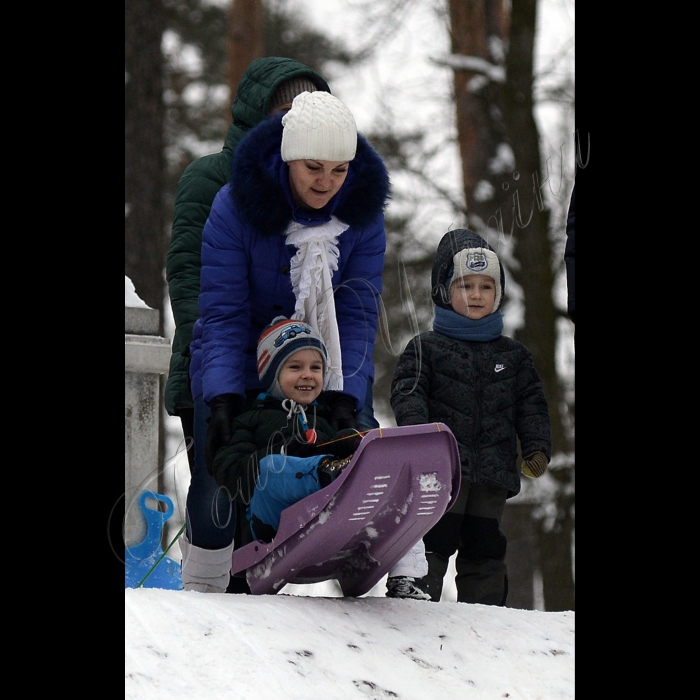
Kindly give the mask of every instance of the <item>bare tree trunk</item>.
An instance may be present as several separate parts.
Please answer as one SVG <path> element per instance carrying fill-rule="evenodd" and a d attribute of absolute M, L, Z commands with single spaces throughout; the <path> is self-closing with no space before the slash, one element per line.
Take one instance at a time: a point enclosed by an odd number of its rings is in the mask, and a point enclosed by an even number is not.
<path fill-rule="evenodd" d="M 125 274 L 130 277 L 140 298 L 151 307 L 161 311 L 161 333 L 164 296 L 164 269 L 167 244 L 164 225 L 164 203 L 163 198 L 165 175 L 164 140 L 163 67 L 161 40 L 165 24 L 162 0 L 131 0 L 125 3 L 125 66 L 126 74 L 125 99 Z"/>
<path fill-rule="evenodd" d="M 229 15 L 228 52 L 229 56 L 227 78 L 233 99 L 242 76 L 250 62 L 265 55 L 264 26 L 265 12 L 262 0 L 233 0 Z M 227 107 L 227 124 L 230 123 L 230 112 Z"/>
<path fill-rule="evenodd" d="M 535 120 L 532 89 L 537 0 L 512 0 L 508 17 L 508 4 L 502 0 L 450 0 L 450 11 L 458 136 L 462 162 L 468 225 L 481 234 L 497 249 L 501 243 L 512 239 L 514 255 L 520 267 L 508 270 L 511 278 L 522 288 L 524 303 L 524 327 L 518 330 L 518 338 L 532 351 L 549 402 L 553 436 L 553 454 L 572 452 L 564 425 L 564 398 L 556 366 L 557 313 L 552 296 L 554 285 L 553 253 L 549 237 L 549 214 L 540 189 L 546 177 L 542 177 L 539 134 Z M 560 486 L 556 504 L 558 516 L 555 525 L 529 521 L 531 509 L 511 510 L 503 526 L 509 541 L 510 559 L 524 561 L 520 547 L 541 548 L 541 552 L 531 551 L 531 556 L 540 559 L 546 610 L 574 609 L 571 543 L 573 532 L 573 504 L 567 500 L 572 469 L 550 471 Z M 533 575 L 529 567 L 512 567 L 510 584 L 518 590 L 530 590 L 533 584 L 518 577 Z M 519 536 L 524 532 L 540 529 L 538 540 Z M 518 511 L 529 520 L 516 523 Z M 507 160 L 508 146 L 513 156 L 512 163 Z"/>
<path fill-rule="evenodd" d="M 549 209 L 545 206 L 541 190 L 548 176 L 542 172 L 539 144 L 539 134 L 535 120 L 532 90 L 534 41 L 537 16 L 537 0 L 513 0 L 509 51 L 507 61 L 507 82 L 504 96 L 506 120 L 522 183 L 513 195 L 511 226 L 514 231 L 515 254 L 521 266 L 512 275 L 522 288 L 525 300 L 525 322 L 517 337 L 532 351 L 537 368 L 543 380 L 549 404 L 553 438 L 553 454 L 570 453 L 573 449 L 565 430 L 563 389 L 556 368 L 556 325 L 558 314 L 552 295 L 554 285 L 553 252 L 549 235 Z M 572 469 L 557 469 L 549 472 L 559 485 L 555 500 L 557 516 L 554 523 L 541 521 L 539 538 L 545 605 L 549 611 L 574 609 L 572 544 L 573 530 L 573 500 L 569 487 L 573 479 Z"/>
<path fill-rule="evenodd" d="M 503 52 L 507 38 L 507 13 L 502 0 L 450 0 L 451 44 L 455 68 L 454 89 L 459 146 L 462 163 L 464 192 L 469 226 L 478 231 L 488 224 L 490 217 L 499 209 L 505 198 L 501 185 L 504 174 L 503 169 L 494 169 L 493 164 L 498 162 L 499 145 L 507 141 L 498 73 L 503 73 Z"/>

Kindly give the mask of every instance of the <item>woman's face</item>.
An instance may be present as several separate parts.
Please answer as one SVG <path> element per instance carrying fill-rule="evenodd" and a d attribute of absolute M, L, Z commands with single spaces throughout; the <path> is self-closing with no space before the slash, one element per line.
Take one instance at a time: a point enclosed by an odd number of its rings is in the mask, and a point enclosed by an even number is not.
<path fill-rule="evenodd" d="M 343 162 L 301 159 L 289 162 L 290 184 L 293 197 L 297 206 L 308 209 L 320 209 L 326 205 L 342 186 L 347 176 L 349 166 L 349 162 Z"/>

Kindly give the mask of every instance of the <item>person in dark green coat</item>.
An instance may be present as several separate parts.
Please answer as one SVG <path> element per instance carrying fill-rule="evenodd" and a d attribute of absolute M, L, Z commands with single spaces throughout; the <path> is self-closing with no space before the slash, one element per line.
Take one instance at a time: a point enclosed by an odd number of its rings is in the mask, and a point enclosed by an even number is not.
<path fill-rule="evenodd" d="M 327 82 L 309 67 L 292 59 L 280 57 L 265 57 L 251 62 L 241 79 L 232 106 L 232 118 L 222 151 L 197 158 L 186 168 L 178 182 L 170 246 L 166 261 L 166 276 L 175 325 L 169 371 L 165 391 L 164 404 L 169 415 L 180 417 L 185 439 L 189 445 L 188 456 L 191 471 L 193 467 L 193 433 L 194 411 L 189 379 L 189 349 L 194 323 L 199 318 L 198 301 L 200 286 L 202 231 L 217 192 L 230 180 L 233 154 L 239 142 L 249 130 L 271 114 L 288 110 L 294 97 L 304 91 L 331 91 Z"/>

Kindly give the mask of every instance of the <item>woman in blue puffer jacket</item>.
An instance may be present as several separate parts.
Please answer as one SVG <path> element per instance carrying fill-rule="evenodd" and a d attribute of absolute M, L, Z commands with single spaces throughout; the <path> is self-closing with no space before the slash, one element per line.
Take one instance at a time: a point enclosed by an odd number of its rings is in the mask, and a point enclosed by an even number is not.
<path fill-rule="evenodd" d="M 371 409 L 374 371 L 372 359 L 378 318 L 386 239 L 383 213 L 390 194 L 389 176 L 381 157 L 359 133 L 349 109 L 328 92 L 298 94 L 286 116 L 274 115 L 251 130 L 239 144 L 233 159 L 231 181 L 218 192 L 203 231 L 200 314 L 192 335 L 190 376 L 195 406 L 195 467 L 188 495 L 188 546 L 219 551 L 224 561 L 233 546 L 220 541 L 224 528 L 212 527 L 212 503 L 203 503 L 196 482 L 210 476 L 212 460 L 218 449 L 230 442 L 233 420 L 253 403 L 260 390 L 256 361 L 257 341 L 262 331 L 276 315 L 301 319 L 315 327 L 328 347 L 332 382 L 320 400 L 328 406 L 331 425 L 337 430 L 352 428 L 364 430 L 378 426 Z M 188 552 L 193 558 L 208 559 L 206 552 Z"/>

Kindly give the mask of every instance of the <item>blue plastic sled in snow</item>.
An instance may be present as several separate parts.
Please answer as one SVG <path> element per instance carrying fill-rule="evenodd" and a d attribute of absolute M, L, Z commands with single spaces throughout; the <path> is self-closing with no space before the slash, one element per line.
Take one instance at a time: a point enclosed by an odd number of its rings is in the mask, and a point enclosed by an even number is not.
<path fill-rule="evenodd" d="M 176 590 L 182 589 L 181 565 L 163 554 L 161 543 L 162 530 L 165 523 L 171 516 L 174 510 L 172 500 L 167 496 L 144 490 L 139 499 L 139 504 L 147 523 L 147 535 L 140 544 L 127 548 L 125 552 L 125 588 L 137 588 L 140 582 L 142 588 L 158 588 Z M 167 508 L 165 512 L 150 508 L 146 501 L 150 499 L 163 503 Z"/>
<path fill-rule="evenodd" d="M 352 460 L 338 478 L 328 486 L 285 509 L 275 538 L 269 543 L 257 540 L 233 551 L 232 574 L 245 577 L 253 594 L 276 594 L 286 583 L 305 584 L 337 579 L 345 596 L 359 596 L 369 592 L 428 531 L 456 501 L 461 481 L 461 468 L 457 443 L 450 429 L 443 422 L 422 425 L 374 429 L 364 437 Z"/>

